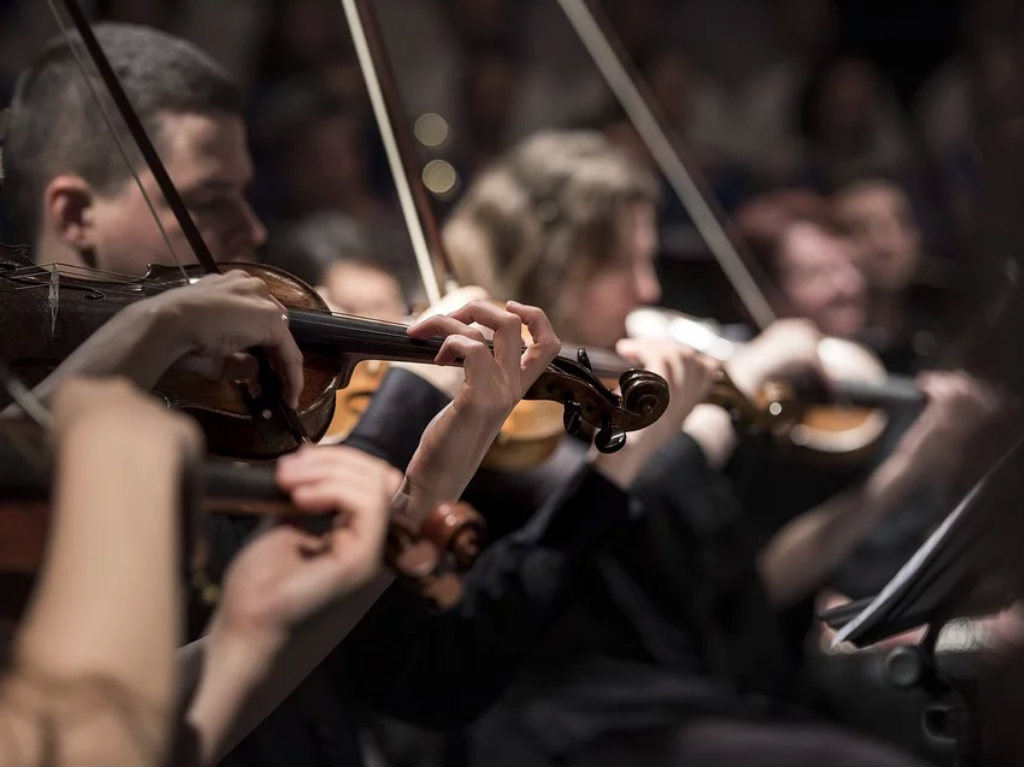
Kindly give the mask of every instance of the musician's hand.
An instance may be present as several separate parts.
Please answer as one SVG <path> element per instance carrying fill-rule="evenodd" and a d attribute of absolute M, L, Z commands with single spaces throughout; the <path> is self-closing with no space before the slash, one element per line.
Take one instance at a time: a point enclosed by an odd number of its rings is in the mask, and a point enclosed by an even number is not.
<path fill-rule="evenodd" d="M 907 462 L 908 473 L 918 476 L 947 476 L 958 469 L 971 440 L 993 421 L 1004 401 L 992 387 L 962 371 L 927 372 L 918 376 L 917 383 L 928 397 L 928 402 L 921 414 L 902 437 L 896 451 L 897 457 Z"/>
<path fill-rule="evenodd" d="M 435 362 L 440 365 L 463 364 L 464 379 L 451 404 L 441 411 L 425 432 L 406 473 L 406 496 L 416 499 L 413 515 L 426 514 L 439 502 L 458 499 L 514 407 L 559 352 L 560 342 L 543 310 L 509 301 L 504 309 L 482 301 L 475 301 L 448 315 L 429 317 L 409 327 L 409 335 L 416 338 L 445 337 Z M 488 345 L 483 332 L 473 324 L 493 333 L 493 352 Z M 531 339 L 523 350 L 522 327 L 525 323 Z"/>
<path fill-rule="evenodd" d="M 277 477 L 279 485 L 290 493 L 294 504 L 302 512 L 331 514 L 324 533 L 311 533 L 290 522 L 281 522 L 260 532 L 236 557 L 225 576 L 223 592 L 214 623 L 218 630 L 279 646 L 293 628 L 365 585 L 381 570 L 389 504 L 399 486 L 401 473 L 383 461 L 350 447 L 305 447 L 278 460 Z"/>
<path fill-rule="evenodd" d="M 810 375 L 824 381 L 818 350 L 822 335 L 810 321 L 801 319 L 785 319 L 776 321 L 750 342 L 738 350 L 727 364 L 727 370 L 737 386 L 749 396 L 754 396 L 765 382 L 775 378 L 787 379 Z"/>
<path fill-rule="evenodd" d="M 454 398 L 465 379 L 464 371 L 459 367 L 414 363 L 396 362 L 392 366 L 408 370 L 424 379 L 451 398 Z M 438 302 L 430 307 L 418 317 L 418 321 L 440 315 L 447 315 L 472 301 L 490 301 L 488 294 L 483 288 L 472 286 L 463 286 L 450 291 Z"/>
<path fill-rule="evenodd" d="M 281 377 L 284 399 L 291 407 L 297 407 L 303 383 L 302 356 L 289 329 L 287 309 L 271 295 L 266 282 L 239 269 L 222 274 L 205 276 L 191 285 L 167 291 L 140 303 L 137 310 L 153 313 L 160 318 L 161 341 L 181 367 L 214 378 L 225 380 L 254 380 L 258 371 L 256 361 L 246 350 L 256 346 L 266 348 L 272 369 Z"/>
<path fill-rule="evenodd" d="M 593 459 L 595 467 L 621 488 L 628 489 L 654 453 L 680 432 L 683 422 L 695 406 L 704 399 L 712 383 L 717 363 L 698 353 L 680 346 L 673 341 L 624 339 L 617 344 L 616 351 L 625 358 L 638 362 L 642 367 L 663 377 L 669 385 L 670 399 L 665 413 L 654 423 L 646 428 L 630 434 L 624 447 L 616 453 L 610 454 L 595 453 Z"/>

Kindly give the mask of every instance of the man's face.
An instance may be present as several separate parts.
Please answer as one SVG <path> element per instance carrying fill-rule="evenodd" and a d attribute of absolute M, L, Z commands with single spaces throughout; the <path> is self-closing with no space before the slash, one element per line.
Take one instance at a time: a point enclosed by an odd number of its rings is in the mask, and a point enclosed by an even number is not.
<path fill-rule="evenodd" d="M 798 222 L 790 226 L 781 239 L 778 260 L 779 283 L 796 316 L 810 319 L 825 334 L 847 339 L 862 329 L 866 319 L 866 297 L 864 280 L 852 261 L 853 247 L 849 241 L 808 222 Z"/>
<path fill-rule="evenodd" d="M 266 231 L 246 200 L 245 190 L 252 177 L 252 165 L 248 154 L 244 127 L 240 118 L 232 115 L 165 114 L 162 119 L 161 155 L 168 172 L 213 256 L 217 261 L 252 261 L 256 250 L 266 239 Z M 91 211 L 97 266 L 101 269 L 127 274 L 143 274 L 150 264 L 174 265 L 174 260 L 134 179 L 129 179 L 113 194 L 95 196 Z M 150 170 L 140 171 L 141 182 L 154 206 L 178 260 L 187 265 L 197 261 Z"/>
<path fill-rule="evenodd" d="M 836 214 L 858 245 L 857 260 L 872 289 L 887 292 L 903 290 L 910 284 L 921 260 L 920 235 L 908 198 L 898 187 L 885 183 L 875 183 L 841 194 L 836 201 Z"/>

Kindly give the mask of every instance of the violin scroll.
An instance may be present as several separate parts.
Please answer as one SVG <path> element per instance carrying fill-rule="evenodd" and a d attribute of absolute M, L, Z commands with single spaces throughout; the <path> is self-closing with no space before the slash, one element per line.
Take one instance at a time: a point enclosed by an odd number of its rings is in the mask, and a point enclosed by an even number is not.
<path fill-rule="evenodd" d="M 463 592 L 462 577 L 472 566 L 478 555 L 484 538 L 485 526 L 482 516 L 466 503 L 445 502 L 438 505 L 417 528 L 401 515 L 393 518 L 389 529 L 386 547 L 386 560 L 391 569 L 410 585 L 421 597 L 439 609 L 450 609 L 460 601 Z"/>
<path fill-rule="evenodd" d="M 558 356 L 527 392 L 523 399 L 543 399 L 562 403 L 564 407 L 564 426 L 569 433 L 576 433 L 585 422 L 598 430 L 595 445 L 603 452 L 615 452 L 625 444 L 625 432 L 638 430 L 650 425 L 664 413 L 669 401 L 668 383 L 656 374 L 641 370 L 627 370 L 620 378 L 621 395 L 611 392 L 586 364 Z"/>

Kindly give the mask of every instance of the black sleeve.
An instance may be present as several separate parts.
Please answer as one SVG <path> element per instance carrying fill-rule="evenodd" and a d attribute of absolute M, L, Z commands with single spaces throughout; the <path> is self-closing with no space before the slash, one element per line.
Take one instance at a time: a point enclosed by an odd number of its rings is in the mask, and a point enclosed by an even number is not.
<path fill-rule="evenodd" d="M 406 370 L 391 368 L 371 400 L 369 406 L 344 443 L 387 461 L 397 468 L 404 471 L 416 450 L 424 431 L 431 421 L 450 401 L 447 395 L 419 376 Z"/>
<path fill-rule="evenodd" d="M 679 516 L 699 534 L 713 534 L 725 523 L 731 524 L 735 521 L 734 502 L 723 494 L 724 483 L 722 475 L 708 464 L 703 450 L 694 439 L 685 433 L 681 433 L 654 455 L 637 479 L 631 491 L 646 509 L 655 509 Z"/>
<path fill-rule="evenodd" d="M 583 466 L 522 529 L 499 540 L 483 552 L 466 581 L 464 598 L 458 607 L 444 614 L 432 611 L 397 584 L 386 593 L 335 653 L 348 670 L 359 698 L 385 713 L 435 728 L 450 728 L 474 719 L 501 693 L 553 619 L 563 610 L 581 561 L 613 525 L 627 516 L 628 496 L 588 467 Z"/>

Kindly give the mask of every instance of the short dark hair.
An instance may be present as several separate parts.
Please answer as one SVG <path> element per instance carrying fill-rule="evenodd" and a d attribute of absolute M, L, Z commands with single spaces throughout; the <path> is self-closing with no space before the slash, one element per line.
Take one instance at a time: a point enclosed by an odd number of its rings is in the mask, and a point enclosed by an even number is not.
<path fill-rule="evenodd" d="M 113 190 L 131 175 L 113 141 L 101 112 L 63 35 L 50 41 L 38 58 L 19 75 L 11 105 L 4 150 L 5 172 L 4 187 L 14 224 L 27 239 L 36 237 L 40 224 L 40 200 L 48 182 L 62 172 L 76 173 L 101 191 Z M 242 95 L 239 86 L 219 64 L 191 43 L 150 28 L 123 24 L 105 23 L 94 26 L 94 32 L 145 128 L 159 149 L 163 140 L 160 117 L 164 113 L 190 114 L 242 113 Z M 123 126 L 103 83 L 93 74 L 91 79 L 115 125 Z M 118 128 L 136 163 L 142 162 L 125 127 Z M 76 48 L 86 55 L 79 37 Z"/>

